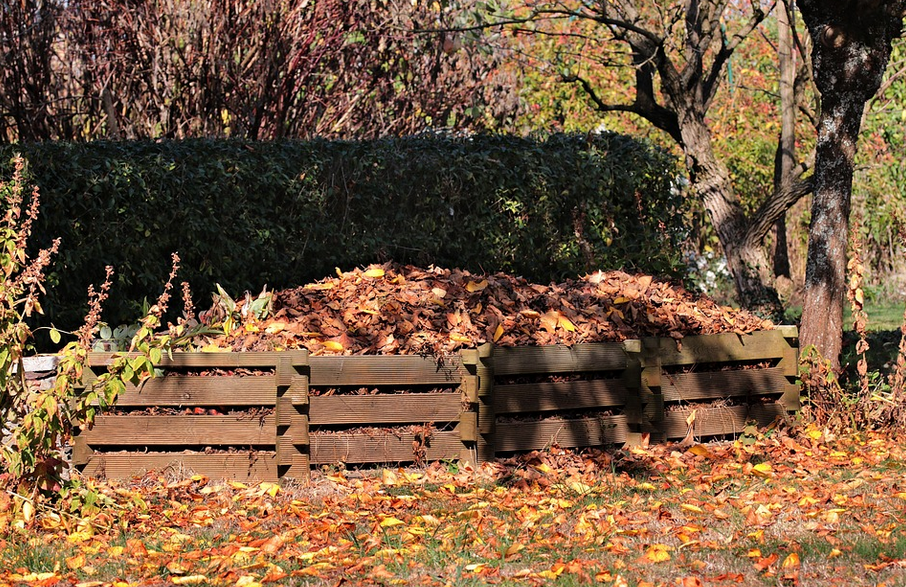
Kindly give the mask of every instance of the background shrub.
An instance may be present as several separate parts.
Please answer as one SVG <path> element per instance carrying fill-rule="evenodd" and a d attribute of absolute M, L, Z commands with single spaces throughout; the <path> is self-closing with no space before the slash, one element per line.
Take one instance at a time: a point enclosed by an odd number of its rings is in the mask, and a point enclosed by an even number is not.
<path fill-rule="evenodd" d="M 102 281 L 106 264 L 117 269 L 104 319 L 111 324 L 135 321 L 143 298 L 155 296 L 169 270 L 170 253 L 178 250 L 184 262 L 180 278 L 188 281 L 203 305 L 217 282 L 230 292 L 299 285 L 332 274 L 335 267 L 346 268 L 384 260 L 461 267 L 476 271 L 507 271 L 542 283 L 597 269 L 621 268 L 674 276 L 681 268 L 680 247 L 686 236 L 684 199 L 673 188 L 675 161 L 667 153 L 623 135 L 555 135 L 540 139 L 487 136 L 459 137 L 427 136 L 354 142 L 325 140 L 266 142 L 210 140 L 22 144 L 2 147 L 2 164 L 8 166 L 15 151 L 27 159 L 27 177 L 41 189 L 44 205 L 32 239 L 36 247 L 46 246 L 53 237 L 62 237 L 61 251 L 49 272 L 46 318 L 62 328 L 75 328 L 82 322 L 87 284 Z"/>

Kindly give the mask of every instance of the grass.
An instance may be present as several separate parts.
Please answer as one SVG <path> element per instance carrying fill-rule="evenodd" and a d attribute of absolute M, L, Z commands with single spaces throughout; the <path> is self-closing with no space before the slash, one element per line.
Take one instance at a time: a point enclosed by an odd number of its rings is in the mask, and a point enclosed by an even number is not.
<path fill-rule="evenodd" d="M 504 470 L 498 465 L 475 472 L 450 473 L 442 463 L 388 485 L 380 474 L 347 480 L 338 475 L 271 494 L 256 487 L 231 486 L 203 480 L 187 487 L 168 479 L 136 486 L 112 484 L 98 488 L 120 504 L 134 503 L 133 493 L 143 493 L 147 508 L 112 508 L 80 522 L 94 531 L 78 533 L 73 525 L 53 526 L 52 517 L 39 518 L 30 534 L 10 529 L 0 536 L 0 586 L 33 581 L 104 584 L 122 580 L 136 586 L 198 581 L 208 585 L 423 585 L 430 587 L 485 585 L 707 585 L 893 585 L 906 583 L 906 520 L 901 462 L 906 461 L 902 440 L 873 434 L 834 438 L 814 429 L 792 436 L 778 431 L 749 445 L 727 442 L 709 446 L 709 457 L 670 446 L 617 452 L 596 468 L 582 455 L 541 456 L 553 463 L 535 483 L 512 485 L 512 479 L 533 465 Z M 92 519 L 115 513 L 115 524 L 92 525 Z"/>

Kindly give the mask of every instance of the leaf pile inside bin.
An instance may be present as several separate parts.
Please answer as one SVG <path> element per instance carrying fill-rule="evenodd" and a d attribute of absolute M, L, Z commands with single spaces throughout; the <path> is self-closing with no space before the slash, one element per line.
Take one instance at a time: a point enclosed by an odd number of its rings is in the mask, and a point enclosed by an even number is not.
<path fill-rule="evenodd" d="M 313 354 L 414 354 L 441 355 L 491 342 L 500 346 L 530 346 L 615 341 L 652 336 L 667 336 L 679 339 L 687 335 L 733 332 L 741 334 L 772 328 L 773 324 L 745 311 L 722 306 L 707 297 L 695 295 L 674 283 L 644 275 L 631 275 L 622 271 L 597 272 L 581 278 L 548 285 L 535 284 L 507 274 L 477 275 L 459 269 L 428 268 L 387 264 L 344 272 L 337 270 L 337 276 L 296 288 L 274 292 L 270 316 L 260 321 L 250 312 L 241 313 L 247 317 L 223 335 L 207 337 L 195 342 L 204 350 L 274 350 L 305 347 Z M 217 306 L 201 315 L 202 323 L 219 324 Z"/>

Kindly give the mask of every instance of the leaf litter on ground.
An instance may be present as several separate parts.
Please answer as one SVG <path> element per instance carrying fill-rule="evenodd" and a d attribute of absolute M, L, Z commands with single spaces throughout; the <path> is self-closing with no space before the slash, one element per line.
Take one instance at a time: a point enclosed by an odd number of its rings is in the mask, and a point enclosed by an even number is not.
<path fill-rule="evenodd" d="M 837 437 L 811 427 L 798 432 L 777 429 L 752 441 L 728 441 L 682 448 L 676 444 L 576 452 L 553 448 L 477 466 L 438 462 L 422 468 L 347 471 L 340 467 L 316 471 L 309 482 L 255 484 L 153 473 L 129 482 L 82 481 L 100 496 L 93 510 L 71 499 L 55 509 L 39 508 L 27 523 L 18 515 L 14 490 L 0 502 L 0 585 L 72 585 L 80 587 L 199 584 L 250 587 L 260 585 L 539 585 L 548 583 L 622 585 L 899 585 L 906 579 L 906 473 L 903 439 L 872 433 Z"/>

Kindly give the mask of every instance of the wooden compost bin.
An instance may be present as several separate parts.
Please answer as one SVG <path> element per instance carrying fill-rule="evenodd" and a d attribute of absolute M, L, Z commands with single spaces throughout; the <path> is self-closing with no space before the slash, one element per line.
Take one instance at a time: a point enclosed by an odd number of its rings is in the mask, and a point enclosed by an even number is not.
<path fill-rule="evenodd" d="M 414 356 L 324 356 L 309 358 L 311 395 L 309 399 L 310 453 L 312 465 L 334 464 L 403 463 L 470 458 L 465 444 L 474 440 L 475 417 L 465 397 L 463 366 L 459 355 L 441 358 Z M 331 395 L 314 395 L 317 390 L 326 390 Z"/>
<path fill-rule="evenodd" d="M 687 419 L 695 409 L 694 437 L 701 438 L 741 433 L 748 422 L 766 425 L 798 407 L 796 329 L 786 327 L 747 335 L 726 334 L 686 337 L 679 341 L 659 338 L 566 346 L 506 348 L 487 345 L 442 358 L 414 356 L 309 356 L 306 351 L 231 353 L 176 353 L 158 366 L 169 374 L 146 381 L 140 389 L 130 388 L 119 399 L 115 408 L 130 413 L 99 415 L 93 428 L 75 435 L 73 463 L 89 476 L 123 477 L 174 466 L 212 477 L 264 480 L 307 477 L 312 465 L 391 463 L 396 464 L 452 459 L 486 461 L 503 454 L 551 447 L 575 448 L 639 442 L 643 433 L 655 440 L 682 439 L 689 430 Z M 86 386 L 111 361 L 111 354 L 91 354 Z"/>
<path fill-rule="evenodd" d="M 741 434 L 749 421 L 765 427 L 799 408 L 798 361 L 798 330 L 794 327 L 783 326 L 769 331 L 762 331 L 747 335 L 725 334 L 686 337 L 680 340 L 653 338 L 642 340 L 639 358 L 641 371 L 639 432 L 650 434 L 655 441 L 682 439 L 689 431 L 687 420 L 695 409 L 692 433 L 697 438 Z"/>
<path fill-rule="evenodd" d="M 73 464 L 87 475 L 124 478 L 150 470 L 176 468 L 210 476 L 254 480 L 275 480 L 283 476 L 305 477 L 309 471 L 308 438 L 308 351 L 245 353 L 173 353 L 172 359 L 165 357 L 158 367 L 170 373 L 146 381 L 140 388 L 129 386 L 116 402 L 117 410 L 131 413 L 98 415 L 92 429 L 83 429 L 74 437 Z M 114 357 L 110 353 L 91 353 L 83 381 L 88 386 Z"/>

